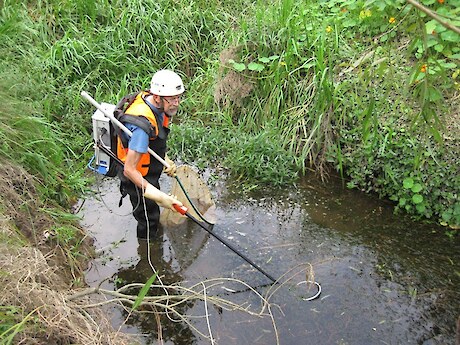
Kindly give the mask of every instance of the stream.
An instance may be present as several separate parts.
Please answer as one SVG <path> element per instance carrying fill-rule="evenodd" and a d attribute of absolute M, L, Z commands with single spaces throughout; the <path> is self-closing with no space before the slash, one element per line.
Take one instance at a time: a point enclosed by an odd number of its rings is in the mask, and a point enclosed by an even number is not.
<path fill-rule="evenodd" d="M 177 320 L 172 321 L 165 314 L 159 316 L 161 330 L 153 313 L 132 314 L 127 320 L 128 311 L 114 304 L 108 311 L 115 328 L 134 335 L 144 344 L 212 344 L 201 333 L 209 336 L 211 332 L 215 344 L 346 345 L 397 344 L 456 345 L 456 324 L 460 314 L 460 237 L 446 235 L 446 227 L 412 221 L 404 215 L 394 214 L 391 204 L 357 191 L 345 188 L 340 179 L 331 176 L 325 185 L 313 175 L 307 175 L 293 188 L 242 193 L 237 187 L 228 187 L 221 181 L 211 187 L 216 205 L 217 221 L 213 230 L 271 275 L 288 281 L 284 284 L 272 286 L 269 279 L 197 225 L 188 221 L 178 228 L 162 230 L 157 237 L 148 241 L 136 239 L 136 222 L 130 213 L 131 206 L 127 197 L 119 208 L 118 179 L 98 179 L 93 195 L 84 200 L 80 208 L 81 224 L 95 240 L 95 248 L 100 255 L 92 261 L 86 273 L 86 284 L 113 290 L 129 283 L 144 283 L 153 275 L 152 266 L 159 272 L 163 285 L 179 284 L 187 287 L 205 282 L 207 296 L 216 296 L 248 308 L 253 314 L 238 310 L 230 311 L 215 305 L 205 299 L 188 301 L 177 306 L 178 312 L 189 317 L 191 325 Z M 305 301 L 318 290 L 304 281 L 314 279 L 321 287 L 321 294 L 315 300 Z M 163 176 L 160 182 L 163 190 L 168 191 L 168 178 Z M 260 297 L 268 294 L 269 308 L 262 309 L 264 302 Z M 240 281 L 255 289 L 251 290 Z"/>

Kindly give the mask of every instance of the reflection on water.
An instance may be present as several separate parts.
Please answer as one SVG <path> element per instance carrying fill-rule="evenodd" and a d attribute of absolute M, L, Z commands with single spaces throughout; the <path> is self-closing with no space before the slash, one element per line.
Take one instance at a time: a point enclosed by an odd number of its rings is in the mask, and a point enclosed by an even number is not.
<path fill-rule="evenodd" d="M 171 248 L 165 251 L 167 241 L 163 241 L 161 233 L 156 238 L 150 241 L 144 240 L 138 240 L 138 245 L 137 252 L 139 261 L 131 266 L 121 269 L 117 274 L 116 285 L 119 287 L 132 283 L 145 283 L 156 271 L 158 274 L 155 286 L 159 278 L 164 286 L 169 286 L 181 281 L 183 279 L 180 273 L 180 267 L 172 256 L 167 254 Z M 164 314 L 158 317 L 158 309 L 150 307 L 140 307 L 141 313 L 136 313 L 128 319 L 128 324 L 135 324 L 143 333 L 149 335 L 143 340 L 150 343 L 157 338 L 158 326 L 161 325 L 161 332 L 163 339 L 172 341 L 173 344 L 182 343 L 191 343 L 195 337 L 192 331 L 183 322 L 171 322 Z M 175 310 L 181 314 L 186 314 L 187 310 L 193 306 L 193 303 L 182 303 L 175 306 Z M 151 295 L 163 295 L 167 292 L 160 288 L 150 289 Z M 132 290 L 128 292 L 133 295 L 137 295 L 140 290 Z"/>
<path fill-rule="evenodd" d="M 226 191 L 217 198 L 218 221 L 213 230 L 233 244 L 271 275 L 278 277 L 301 263 L 312 263 L 316 279 L 322 286 L 322 295 L 314 301 L 303 302 L 306 292 L 294 285 L 303 278 L 297 276 L 291 284 L 281 287 L 270 299 L 276 324 L 275 329 L 270 318 L 260 318 L 208 306 L 212 333 L 218 344 L 276 344 L 277 335 L 281 344 L 426 344 L 455 344 L 455 323 L 460 314 L 460 239 L 445 237 L 443 228 L 411 221 L 399 215 L 394 215 L 390 205 L 355 191 L 343 189 L 340 181 L 331 180 L 326 187 L 310 176 L 301 183 L 299 190 L 267 191 L 249 196 L 239 194 L 238 190 Z M 130 213 L 126 205 L 120 210 L 117 206 L 116 187 L 106 180 L 100 189 L 103 199 L 114 212 L 109 211 L 99 199 L 87 199 L 82 210 L 83 224 L 95 237 L 97 246 L 102 252 L 101 257 L 94 261 L 87 274 L 88 283 L 96 286 L 103 278 L 110 277 L 102 286 L 113 288 L 127 282 L 145 282 L 152 274 L 145 241 L 139 243 L 135 237 L 135 221 L 129 216 L 118 216 L 113 213 Z M 164 230 L 150 244 L 151 263 L 160 273 L 165 284 L 181 283 L 185 285 L 215 277 L 231 277 L 242 279 L 253 286 L 266 285 L 267 278 L 202 230 L 187 222 L 182 228 Z M 184 324 L 170 321 L 163 314 L 160 321 L 165 344 L 206 344 L 210 343 Z M 145 342 L 155 344 L 158 336 L 158 324 L 153 314 L 131 317 L 123 329 L 128 332 L 143 333 Z M 244 303 L 255 310 L 261 305 L 261 300 L 249 292 L 227 293 L 226 297 L 237 303 Z M 202 301 L 180 305 L 180 311 L 189 315 L 204 316 L 205 310 Z M 194 325 L 203 333 L 208 334 L 208 325 L 201 316 Z M 122 311 L 115 311 L 114 324 L 121 324 L 127 314 Z M 221 294 L 227 291 L 220 288 L 210 288 L 209 294 Z M 266 286 L 258 289 L 262 294 L 270 288 Z M 238 286 L 228 286 L 238 291 Z"/>

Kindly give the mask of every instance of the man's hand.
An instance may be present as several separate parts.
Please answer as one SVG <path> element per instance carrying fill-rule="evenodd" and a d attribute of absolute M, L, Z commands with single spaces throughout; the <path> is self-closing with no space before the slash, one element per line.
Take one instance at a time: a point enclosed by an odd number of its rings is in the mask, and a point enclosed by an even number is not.
<path fill-rule="evenodd" d="M 176 173 L 177 168 L 174 162 L 171 160 L 166 156 L 165 155 L 165 160 L 166 162 L 169 166 L 169 168 L 164 167 L 163 170 L 163 172 L 167 174 L 167 175 L 171 177 L 175 176 L 175 171 Z"/>
<path fill-rule="evenodd" d="M 176 204 L 180 206 L 183 206 L 183 204 L 173 196 L 167 194 L 154 187 L 153 185 L 149 184 L 148 183 L 145 189 L 144 194 L 145 197 L 154 201 L 161 207 L 172 210 L 175 212 L 177 212 L 173 205 Z"/>

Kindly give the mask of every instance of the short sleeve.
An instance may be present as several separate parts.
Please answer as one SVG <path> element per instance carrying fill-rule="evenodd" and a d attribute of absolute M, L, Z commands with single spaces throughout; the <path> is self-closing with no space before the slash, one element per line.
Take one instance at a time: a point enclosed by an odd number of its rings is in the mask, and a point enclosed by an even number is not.
<path fill-rule="evenodd" d="M 131 150 L 141 153 L 146 153 L 148 150 L 149 141 L 149 137 L 147 133 L 143 130 L 135 125 L 130 124 L 126 126 L 132 133 L 132 137 L 129 139 L 128 148 Z"/>

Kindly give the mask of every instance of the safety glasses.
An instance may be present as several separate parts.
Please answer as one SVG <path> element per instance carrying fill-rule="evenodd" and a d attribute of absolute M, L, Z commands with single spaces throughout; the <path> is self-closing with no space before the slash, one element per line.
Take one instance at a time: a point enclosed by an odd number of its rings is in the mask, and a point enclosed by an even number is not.
<path fill-rule="evenodd" d="M 181 100 L 181 95 L 177 95 L 179 96 L 163 96 L 162 99 L 163 99 L 169 104 L 179 104 Z"/>

